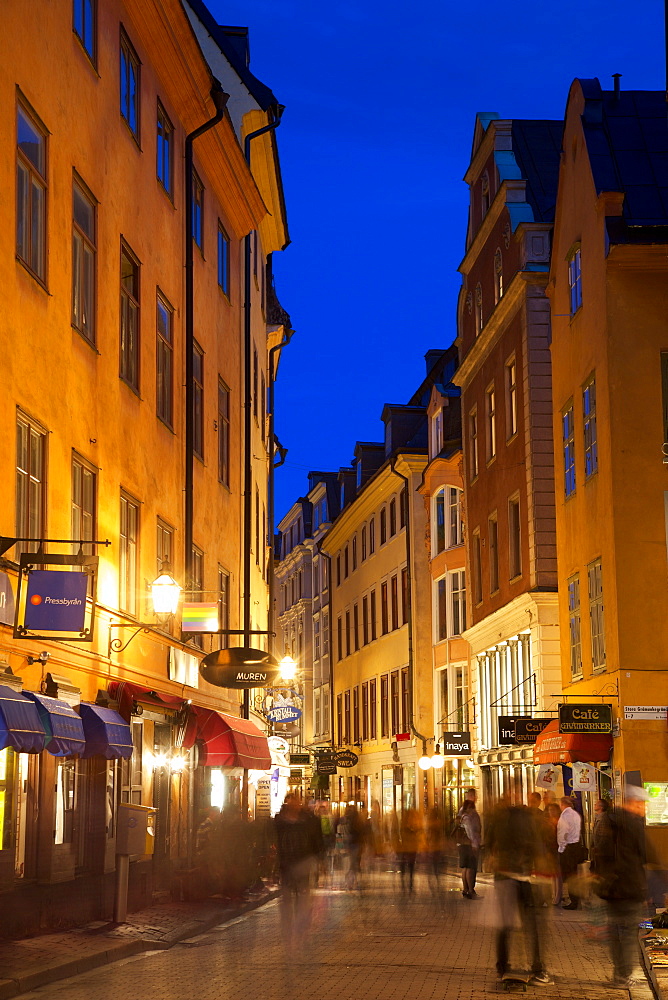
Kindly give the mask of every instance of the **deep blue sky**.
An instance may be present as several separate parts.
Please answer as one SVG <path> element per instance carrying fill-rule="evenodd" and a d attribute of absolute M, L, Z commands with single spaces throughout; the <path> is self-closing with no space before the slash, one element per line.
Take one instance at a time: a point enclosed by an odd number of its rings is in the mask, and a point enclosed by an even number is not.
<path fill-rule="evenodd" d="M 250 28 L 251 68 L 286 107 L 278 138 L 292 245 L 274 257 L 277 293 L 297 332 L 280 360 L 275 429 L 290 453 L 276 477 L 276 521 L 307 488 L 306 472 L 348 465 L 356 440 L 382 440 L 381 412 L 384 402 L 405 402 L 423 378 L 425 351 L 450 345 L 455 336 L 458 266 L 464 247 L 468 193 L 462 178 L 469 160 L 476 111 L 496 111 L 506 118 L 561 118 L 572 78 L 598 76 L 604 88 L 612 88 L 611 74 L 621 72 L 623 89 L 664 89 L 665 85 L 663 0 L 581 0 L 576 6 L 519 1 L 491 2 L 339 0 L 337 4 L 320 4 L 313 0 L 208 0 L 218 23 L 244 25 Z"/>

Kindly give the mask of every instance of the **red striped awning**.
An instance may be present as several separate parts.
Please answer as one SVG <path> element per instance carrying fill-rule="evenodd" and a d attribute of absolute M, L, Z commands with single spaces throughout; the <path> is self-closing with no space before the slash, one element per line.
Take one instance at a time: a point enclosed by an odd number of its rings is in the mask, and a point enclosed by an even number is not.
<path fill-rule="evenodd" d="M 199 763 L 204 766 L 225 767 L 237 767 L 256 770 L 268 770 L 271 766 L 271 756 L 267 738 L 252 721 L 223 714 L 212 710 L 193 706 L 191 710 L 197 719 L 197 742 L 199 749 Z"/>
<path fill-rule="evenodd" d="M 559 733 L 559 720 L 555 719 L 538 735 L 534 748 L 533 760 L 536 765 L 553 763 L 592 762 L 604 762 L 608 761 L 612 747 L 612 736 L 608 734 L 591 733 L 563 734 Z"/>

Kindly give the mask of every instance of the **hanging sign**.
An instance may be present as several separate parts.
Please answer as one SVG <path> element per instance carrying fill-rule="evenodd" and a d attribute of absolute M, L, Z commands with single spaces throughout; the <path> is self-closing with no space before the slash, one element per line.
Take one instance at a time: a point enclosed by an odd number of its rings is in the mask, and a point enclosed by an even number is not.
<path fill-rule="evenodd" d="M 446 757 L 468 757 L 472 754 L 471 735 L 469 731 L 457 733 L 443 733 L 442 754 Z"/>
<path fill-rule="evenodd" d="M 358 755 L 352 751 L 348 750 L 340 750 L 335 755 L 335 759 L 337 766 L 347 768 L 355 766 L 358 763 L 359 759 Z"/>
<path fill-rule="evenodd" d="M 219 626 L 219 607 L 218 602 L 183 602 L 182 609 L 181 628 L 183 632 L 208 633 L 218 632 Z"/>
<path fill-rule="evenodd" d="M 265 651 L 248 647 L 230 647 L 207 654 L 200 662 L 200 673 L 206 681 L 218 687 L 234 689 L 245 689 L 269 687 L 274 685 L 280 673 L 280 668 L 275 658 Z"/>
<path fill-rule="evenodd" d="M 596 768 L 591 765 L 579 762 L 575 762 L 571 765 L 572 771 L 572 786 L 575 791 L 594 791 L 597 789 Z"/>
<path fill-rule="evenodd" d="M 279 723 L 290 722 L 298 720 L 302 714 L 302 710 L 292 705 L 277 705 L 270 709 L 265 713 L 267 718 L 274 723 Z"/>
<path fill-rule="evenodd" d="M 610 734 L 612 730 L 612 710 L 611 705 L 601 704 L 578 704 L 571 703 L 559 705 L 559 733 L 564 734 L 595 733 L 599 734 L 603 733 Z"/>
<path fill-rule="evenodd" d="M 25 629 L 41 633 L 46 632 L 79 633 L 84 629 L 88 583 L 89 578 L 87 574 L 78 572 L 43 570 L 33 570 L 28 577 L 25 609 L 23 622 Z"/>
<path fill-rule="evenodd" d="M 549 789 L 553 789 L 558 786 L 559 772 L 559 766 L 552 764 L 544 764 L 539 766 L 539 773 L 535 780 L 535 784 L 539 787 Z"/>
<path fill-rule="evenodd" d="M 325 757 L 324 756 L 316 758 L 316 774 L 334 775 L 337 771 L 337 764 L 336 759 L 332 756 Z"/>
<path fill-rule="evenodd" d="M 293 752 L 291 751 L 289 755 L 290 764 L 293 764 L 299 766 L 309 766 L 310 762 L 310 753 Z"/>

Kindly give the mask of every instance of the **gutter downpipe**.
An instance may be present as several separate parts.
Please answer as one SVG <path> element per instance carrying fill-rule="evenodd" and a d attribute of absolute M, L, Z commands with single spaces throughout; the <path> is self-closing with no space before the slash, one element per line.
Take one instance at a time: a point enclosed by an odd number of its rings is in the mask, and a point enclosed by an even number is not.
<path fill-rule="evenodd" d="M 413 638 L 412 568 L 411 563 L 412 555 L 410 507 L 409 502 L 409 479 L 396 469 L 396 455 L 391 458 L 390 466 L 392 473 L 403 480 L 406 489 L 405 524 L 405 541 L 407 568 L 407 595 L 408 613 L 407 617 L 408 635 L 408 655 L 409 699 L 410 718 L 409 727 L 414 736 L 422 741 L 425 751 L 428 738 L 417 730 L 414 723 L 414 663 Z M 428 786 L 427 772 L 423 771 L 423 804 L 426 812 L 428 806 Z"/>
<path fill-rule="evenodd" d="M 184 421 L 185 443 L 184 496 L 184 560 L 185 590 L 192 588 L 192 565 L 194 502 L 194 422 L 193 407 L 194 397 L 193 374 L 194 318 L 193 231 L 193 144 L 196 139 L 222 121 L 229 97 L 218 80 L 213 77 L 210 95 L 216 109 L 216 115 L 186 136 L 185 143 L 185 367 L 185 417 Z M 188 841 L 187 850 L 189 868 L 193 866 L 193 839 L 195 804 L 193 780 L 188 782 Z"/>
<path fill-rule="evenodd" d="M 229 97 L 223 90 L 219 81 L 214 78 L 210 94 L 216 108 L 216 115 L 185 137 L 185 193 L 186 197 L 185 232 L 186 241 L 185 254 L 185 466 L 184 507 L 184 554 L 185 590 L 192 589 L 192 558 L 194 507 L 193 484 L 194 449 L 194 426 L 193 403 L 194 399 L 193 370 L 194 325 L 193 224 L 193 144 L 195 140 L 222 120 Z"/>
<path fill-rule="evenodd" d="M 252 461 L 253 457 L 251 412 L 252 404 L 251 368 L 252 358 L 251 299 L 251 232 L 244 239 L 244 429 L 243 522 L 242 544 L 243 554 L 243 641 L 245 646 L 250 646 L 251 616 L 251 549 L 252 505 Z M 244 155 L 250 171 L 251 154 L 250 143 L 261 135 L 279 127 L 284 107 L 277 104 L 274 111 L 275 117 L 269 124 L 246 135 L 244 142 Z M 248 769 L 243 771 L 241 812 L 243 821 L 248 820 Z M 250 690 L 246 688 L 242 693 L 241 718 L 250 719 Z"/>
<path fill-rule="evenodd" d="M 285 450 L 281 455 L 281 461 L 276 465 L 275 460 L 276 449 L 275 430 L 275 393 L 274 386 L 276 374 L 275 370 L 274 353 L 289 344 L 295 331 L 291 329 L 285 331 L 282 341 L 269 350 L 268 416 L 269 420 L 268 428 L 269 442 L 268 496 L 267 500 L 268 512 L 268 519 L 267 537 L 265 541 L 269 549 L 268 569 L 269 591 L 269 603 L 267 620 L 268 640 L 271 647 L 270 651 L 276 655 L 276 637 L 272 635 L 274 631 L 274 591 L 275 587 L 274 574 L 275 489 L 275 470 L 285 461 Z"/>

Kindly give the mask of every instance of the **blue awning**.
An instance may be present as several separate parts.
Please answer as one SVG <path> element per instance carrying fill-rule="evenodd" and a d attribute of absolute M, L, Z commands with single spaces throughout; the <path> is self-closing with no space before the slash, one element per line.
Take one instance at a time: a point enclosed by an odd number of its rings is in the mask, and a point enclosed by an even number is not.
<path fill-rule="evenodd" d="M 40 719 L 36 704 L 29 698 L 5 685 L 0 685 L 0 750 L 11 746 L 16 752 L 39 753 L 44 749 L 45 741 L 45 731 Z"/>
<path fill-rule="evenodd" d="M 89 703 L 82 702 L 79 708 L 85 736 L 86 744 L 82 757 L 87 758 L 99 755 L 109 760 L 114 759 L 129 759 L 133 752 L 133 743 L 129 724 L 114 710 Z"/>
<path fill-rule="evenodd" d="M 33 700 L 36 704 L 40 720 L 46 733 L 45 748 L 52 755 L 62 757 L 81 754 L 85 745 L 85 738 L 82 720 L 72 707 L 62 700 L 31 692 L 25 692 L 25 696 Z"/>

